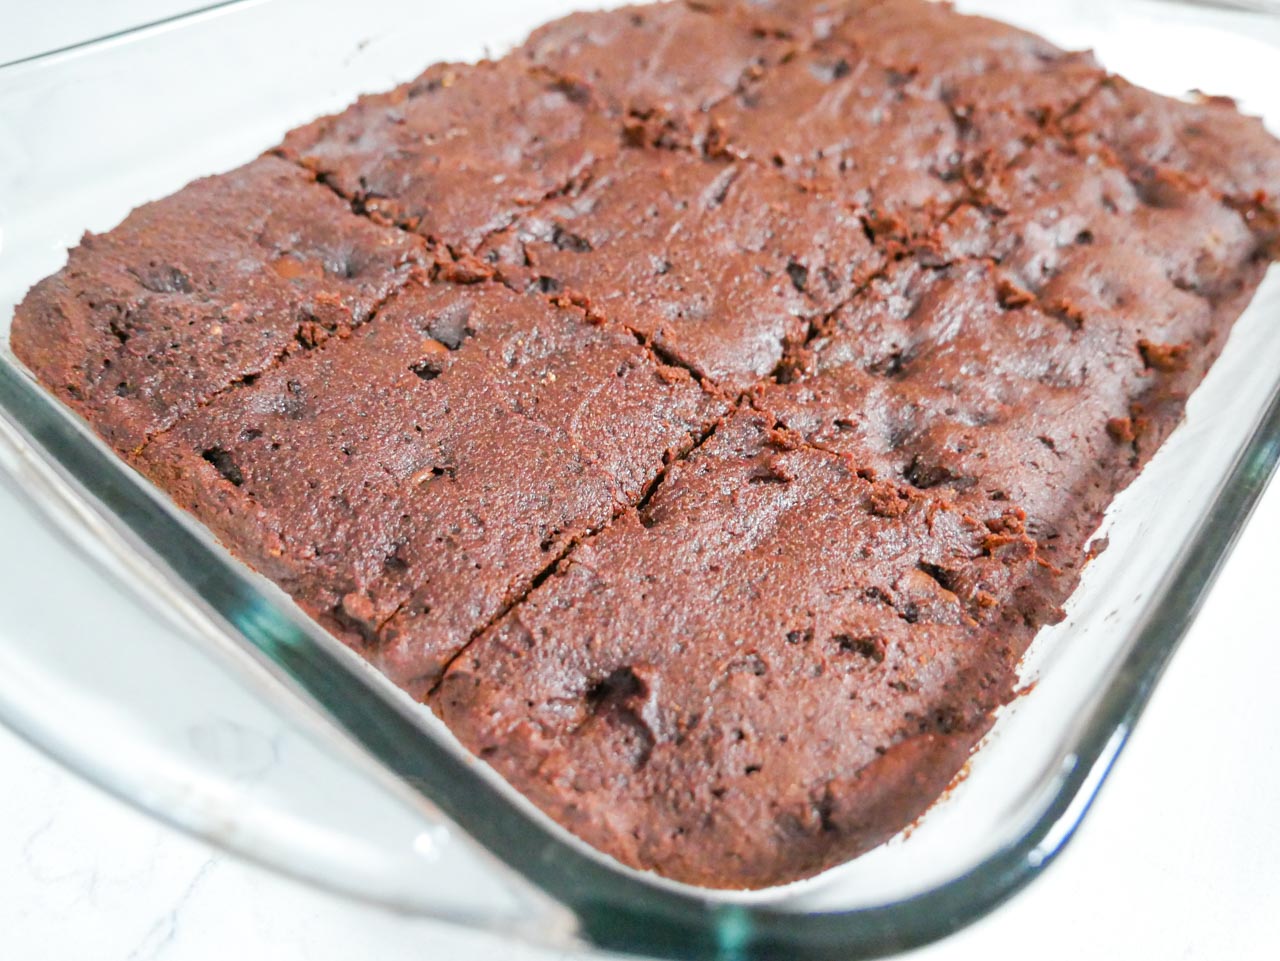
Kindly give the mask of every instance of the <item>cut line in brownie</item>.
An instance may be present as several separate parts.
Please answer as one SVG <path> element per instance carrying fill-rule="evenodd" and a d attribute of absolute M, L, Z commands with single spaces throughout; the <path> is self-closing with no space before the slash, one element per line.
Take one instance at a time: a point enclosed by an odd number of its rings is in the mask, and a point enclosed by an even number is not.
<path fill-rule="evenodd" d="M 758 414 L 738 413 L 689 458 L 676 465 L 642 513 L 628 512 L 605 532 L 581 544 L 555 574 L 455 660 L 431 704 L 463 741 L 566 827 L 625 862 L 691 883 L 723 887 L 759 886 L 806 876 L 877 845 L 922 811 L 954 776 L 1011 686 L 1018 650 L 975 620 L 987 616 L 982 589 L 1003 593 L 1036 563 L 1026 551 L 992 557 L 989 530 L 932 499 L 861 478 L 849 460 L 801 446 Z"/>
<path fill-rule="evenodd" d="M 811 321 L 835 309 L 879 269 L 882 261 L 855 212 L 814 190 L 806 190 L 756 165 L 710 162 L 682 152 L 630 149 L 598 168 L 590 183 L 580 190 L 531 209 L 508 230 L 495 235 L 479 253 L 495 265 L 499 277 L 518 288 L 559 292 L 585 300 L 593 312 L 640 333 L 664 353 L 726 388 L 742 389 L 773 373 L 787 345 L 802 342 L 808 335 Z"/>
<path fill-rule="evenodd" d="M 149 445 L 138 460 L 144 470 L 242 556 L 290 592 L 306 610 L 366 652 L 392 679 L 419 695 L 431 686 L 443 665 L 489 619 L 519 598 L 536 576 L 581 537 L 640 499 L 667 460 L 689 446 L 721 409 L 684 371 L 659 364 L 627 333 L 590 323 L 575 309 L 555 308 L 540 298 L 522 297 L 493 284 L 464 287 L 413 285 L 384 307 L 376 321 L 224 395 Z"/>
<path fill-rule="evenodd" d="M 276 158 L 262 158 L 230 173 L 197 181 L 169 197 L 138 208 L 116 228 L 102 235 L 86 234 L 62 271 L 36 285 L 16 310 L 11 337 L 16 355 L 120 452 L 133 451 L 233 383 L 267 371 L 282 358 L 359 325 L 429 260 L 422 241 L 356 216 L 307 172 Z"/>
<path fill-rule="evenodd" d="M 509 224 L 521 209 L 568 188 L 602 158 L 616 153 L 623 136 L 590 89 L 579 81 L 541 69 L 531 69 L 518 59 L 432 66 L 419 77 L 387 93 L 365 96 L 345 111 L 316 121 L 287 135 L 280 152 L 313 170 L 338 192 L 379 221 L 400 225 L 455 248 L 472 249 L 488 234 Z"/>

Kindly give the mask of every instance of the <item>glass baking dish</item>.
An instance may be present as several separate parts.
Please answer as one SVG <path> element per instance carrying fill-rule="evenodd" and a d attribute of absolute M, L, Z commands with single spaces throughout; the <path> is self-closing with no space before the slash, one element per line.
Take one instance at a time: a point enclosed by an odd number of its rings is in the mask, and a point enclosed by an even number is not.
<path fill-rule="evenodd" d="M 1041 633 L 1023 665 L 1028 692 L 1005 710 L 963 778 L 913 829 L 868 855 L 807 882 L 748 894 L 693 889 L 625 868 L 574 840 L 468 755 L 432 716 L 304 617 L 281 592 L 235 560 L 110 452 L 36 383 L 7 350 L 12 307 L 32 282 L 57 269 L 83 229 L 109 229 L 133 207 L 203 174 L 236 166 L 277 141 L 285 129 L 414 75 L 430 62 L 500 52 L 538 23 L 573 8 L 575 0 L 476 0 L 438 12 L 411 0 L 366 0 L 355 14 L 340 0 L 242 0 L 0 70 L 0 545 L 0 719 L 73 769 L 159 818 L 280 871 L 393 908 L 512 934 L 540 944 L 688 958 L 849 958 L 884 955 L 938 938 L 982 916 L 1035 877 L 1065 844 L 1092 802 L 1280 456 L 1280 274 L 1273 270 L 1171 440 L 1107 515 L 1108 549 L 1091 565 L 1063 624 Z M 974 0 L 961 8 L 1002 17 L 1071 47 L 1093 47 L 1110 68 L 1168 94 L 1195 88 L 1235 96 L 1244 109 L 1280 126 L 1280 14 L 1260 0 L 1241 11 L 1207 3 Z"/>

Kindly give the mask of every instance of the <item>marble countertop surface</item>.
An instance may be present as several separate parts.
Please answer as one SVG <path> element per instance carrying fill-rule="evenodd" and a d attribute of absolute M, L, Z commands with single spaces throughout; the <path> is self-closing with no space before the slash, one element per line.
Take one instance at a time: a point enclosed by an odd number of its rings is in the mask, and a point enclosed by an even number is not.
<path fill-rule="evenodd" d="M 1280 712 L 1275 707 L 1280 665 L 1280 628 L 1270 603 L 1280 569 L 1273 550 L 1280 537 L 1280 486 L 1268 494 L 1165 678 L 1120 762 L 1075 840 L 1041 879 L 995 914 L 946 941 L 908 956 L 913 961 L 957 961 L 1031 953 L 1041 961 L 1095 957 L 1250 961 L 1274 958 L 1280 936 L 1280 763 Z M 454 961 L 546 961 L 563 956 L 357 904 L 287 881 L 162 827 L 84 783 L 0 727 L 0 956 L 25 961 L 194 961 L 230 957 L 336 961 L 440 958 Z M 53 0 L 42 5 L 18 5 L 0 37 L 0 63 L 203 5 L 196 0 Z"/>

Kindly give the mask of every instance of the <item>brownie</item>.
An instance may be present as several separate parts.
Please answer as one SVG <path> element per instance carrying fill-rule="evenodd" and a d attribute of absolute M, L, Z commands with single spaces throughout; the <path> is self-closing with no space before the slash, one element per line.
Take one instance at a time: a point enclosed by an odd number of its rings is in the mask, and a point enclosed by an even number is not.
<path fill-rule="evenodd" d="M 632 137 L 668 144 L 689 143 L 705 122 L 702 115 L 781 59 L 794 46 L 788 39 L 758 26 L 747 18 L 718 17 L 695 2 L 678 2 L 572 14 L 536 30 L 518 53 L 529 61 L 586 83 L 601 94 L 609 110 L 625 118 Z"/>
<path fill-rule="evenodd" d="M 686 449 L 722 408 L 682 370 L 661 365 L 627 333 L 589 323 L 580 311 L 513 294 L 498 285 L 409 287 L 382 310 L 376 322 L 296 356 L 252 383 L 227 392 L 145 448 L 137 459 L 143 470 L 311 613 L 366 653 L 396 681 L 419 693 L 429 688 L 443 665 L 479 628 L 525 592 L 534 578 L 577 541 L 640 498 L 668 458 Z"/>
<path fill-rule="evenodd" d="M 559 192 L 587 174 L 595 162 L 615 152 L 624 136 L 602 111 L 598 96 L 581 82 L 546 70 L 528 69 L 519 59 L 475 64 L 442 64 L 388 93 L 363 97 L 346 112 L 319 120 L 286 136 L 281 155 L 296 159 L 379 222 L 398 224 L 453 247 L 474 248 L 491 232 L 508 225 L 522 208 Z"/>
<path fill-rule="evenodd" d="M 688 459 L 677 464 L 644 510 L 627 512 L 602 535 L 585 544 L 548 580 L 456 660 L 431 703 L 464 743 L 573 832 L 627 862 L 689 883 L 763 885 L 776 881 L 778 863 L 806 875 L 854 856 L 891 836 L 953 778 L 1012 679 L 1016 655 L 975 620 L 983 611 L 974 585 L 1016 577 L 1035 560 L 1026 552 L 991 556 L 988 529 L 928 496 L 862 478 L 849 460 L 797 444 L 760 415 L 737 414 Z"/>
<path fill-rule="evenodd" d="M 711 112 L 716 146 L 730 155 L 777 168 L 783 175 L 805 183 L 823 181 L 825 187 L 880 222 L 901 221 L 905 229 L 923 230 L 966 194 L 956 170 L 962 159 L 958 128 L 947 105 L 938 99 L 919 96 L 908 89 L 907 76 L 839 45 L 825 44 L 791 58 L 751 86 Z"/>
<path fill-rule="evenodd" d="M 439 714 L 464 743 L 559 823 L 623 863 L 697 885 L 739 889 L 796 881 L 857 855 L 906 827 L 942 793 L 1018 687 L 1019 661 L 1041 627 L 1058 619 L 1089 558 L 1102 514 L 1170 434 L 1280 248 L 1280 144 L 1221 97 L 1161 98 L 1027 32 L 922 0 L 681 0 L 568 16 L 541 28 L 503 60 L 431 66 L 418 79 L 291 132 L 269 156 L 139 209 L 112 232 L 87 238 L 18 308 L 11 341 L 20 359 L 132 463 L 325 627 Z"/>
<path fill-rule="evenodd" d="M 979 180 L 979 202 L 957 209 L 941 226 L 937 235 L 944 256 L 980 255 L 998 262 L 1004 300 L 1033 300 L 1100 351 L 1109 349 L 1141 361 L 1150 388 L 1134 398 L 1135 418 L 1144 422 L 1137 432 L 1143 462 L 1179 420 L 1187 395 L 1203 377 L 1223 345 L 1232 319 L 1240 313 L 1266 268 L 1268 257 L 1263 244 L 1239 211 L 1175 178 L 1135 182 L 1095 153 L 1069 152 L 1051 143 L 1027 151 L 1017 164 Z"/>
<path fill-rule="evenodd" d="M 831 27 L 829 40 L 856 50 L 909 79 L 914 87 L 927 89 L 945 97 L 960 84 L 987 75 L 1033 75 L 1060 65 L 1092 60 L 1090 56 L 1064 51 L 1039 36 L 986 17 L 956 14 L 951 4 L 932 0 L 894 0 L 890 2 L 863 2 L 851 4 L 846 15 Z M 1007 96 L 1017 96 L 1016 91 L 1007 91 Z"/>
<path fill-rule="evenodd" d="M 1184 178 L 1192 185 L 1202 185 L 1243 212 L 1275 256 L 1280 240 L 1280 157 L 1274 141 L 1259 119 L 1240 114 L 1231 99 L 1198 94 L 1189 100 L 1174 100 L 1154 93 L 1112 76 L 1062 124 L 1069 135 L 1091 147 L 1109 150 L 1140 183 L 1148 184 Z"/>
<path fill-rule="evenodd" d="M 1085 558 L 1083 548 L 1114 494 L 1124 487 L 1177 423 L 1187 396 L 1206 372 L 1264 267 L 1255 239 L 1239 214 L 1210 197 L 1170 185 L 1157 197 L 1138 189 L 1120 171 L 1050 146 L 1026 151 L 1019 164 L 981 182 L 982 202 L 960 208 L 945 221 L 924 261 L 902 260 L 829 319 L 818 336 L 788 360 L 785 385 L 759 389 L 756 402 L 821 446 L 851 453 L 869 467 L 923 489 L 942 488 L 984 519 L 1013 505 L 1026 513 L 1026 525 L 1055 564 L 1070 571 Z"/>
<path fill-rule="evenodd" d="M 226 175 L 199 180 L 170 197 L 139 208 L 106 235 L 86 234 L 62 271 L 36 285 L 16 311 L 11 335 L 15 353 L 119 451 L 132 451 L 232 384 L 257 375 L 290 353 L 361 324 L 427 260 L 421 241 L 360 218 L 305 171 L 278 159 L 264 157 Z"/>
<path fill-rule="evenodd" d="M 833 318 L 828 330 L 796 357 L 787 383 L 759 388 L 752 400 L 817 446 L 848 455 L 877 477 L 946 499 L 977 519 L 1028 531 L 1055 566 L 1071 572 L 1084 560 L 1083 548 L 1111 497 L 1136 470 L 1132 438 L 1113 436 L 1107 425 L 1126 417 L 1153 381 L 1136 346 L 1087 325 L 1078 331 L 1030 303 L 1002 302 L 1000 275 L 987 261 L 970 261 L 934 269 L 906 261 Z M 1054 602 L 1028 598 L 1020 610 L 1038 625 L 1054 619 Z"/>
<path fill-rule="evenodd" d="M 798 179 L 829 178 L 855 203 L 872 213 L 881 232 L 908 234 L 924 230 L 966 195 L 965 168 L 992 150 L 1006 150 L 1074 109 L 1098 89 L 1106 75 L 1089 54 L 1064 51 L 1029 33 L 984 18 L 956 15 L 947 5 L 926 0 L 840 4 L 801 4 L 828 26 L 809 32 L 819 39 L 714 111 L 712 143 L 734 154 L 769 161 Z M 984 135 L 972 135 L 976 123 Z"/>
<path fill-rule="evenodd" d="M 694 0 L 695 5 L 704 10 L 726 16 L 738 17 L 753 25 L 756 29 L 787 37 L 804 44 L 829 37 L 835 28 L 846 19 L 882 1 L 880 0 Z"/>
<path fill-rule="evenodd" d="M 519 288 L 536 287 L 579 297 L 596 313 L 644 335 L 659 350 L 726 388 L 740 389 L 774 372 L 786 345 L 807 339 L 810 321 L 835 309 L 877 270 L 882 258 L 873 248 L 856 213 L 816 190 L 800 188 L 769 170 L 743 163 L 711 163 L 682 152 L 626 150 L 581 190 L 531 209 L 509 229 L 492 237 L 481 254 L 497 265 L 499 276 Z"/>

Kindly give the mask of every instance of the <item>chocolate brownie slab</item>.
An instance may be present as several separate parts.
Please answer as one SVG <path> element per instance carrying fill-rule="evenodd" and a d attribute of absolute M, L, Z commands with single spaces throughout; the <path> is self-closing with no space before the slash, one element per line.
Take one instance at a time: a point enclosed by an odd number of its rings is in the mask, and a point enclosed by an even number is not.
<path fill-rule="evenodd" d="M 592 311 L 644 335 L 660 350 L 723 386 L 740 389 L 773 372 L 786 345 L 806 338 L 810 320 L 834 309 L 872 275 L 881 263 L 856 214 L 815 190 L 805 190 L 756 165 L 707 162 L 696 156 L 679 152 L 631 149 L 601 167 L 585 189 L 535 207 L 481 250 L 506 281 L 520 287 L 533 286 L 586 298 Z"/>
<path fill-rule="evenodd" d="M 359 217 L 308 173 L 276 158 L 262 158 L 230 173 L 200 180 L 164 199 L 136 209 L 122 224 L 104 235 L 86 234 L 62 271 L 36 285 L 16 311 L 12 331 L 13 351 L 120 452 L 131 452 L 233 383 L 267 370 L 283 356 L 363 323 L 381 302 L 427 261 L 421 241 Z"/>
<path fill-rule="evenodd" d="M 363 97 L 343 113 L 321 119 L 286 136 L 281 154 L 299 161 L 374 218 L 408 228 L 454 247 L 473 248 L 489 233 L 508 225 L 522 208 L 561 191 L 584 175 L 598 159 L 614 153 L 623 136 L 583 84 L 545 70 L 528 69 L 523 61 L 514 57 L 501 62 L 434 65 L 418 78 L 387 93 Z"/>
<path fill-rule="evenodd" d="M 878 844 L 923 810 L 951 779 L 1011 688 L 1015 658 L 1007 640 L 977 626 L 979 584 L 1001 592 L 1036 564 L 1027 551 L 992 557 L 989 530 L 928 497 L 862 478 L 850 460 L 797 445 L 760 415 L 736 414 L 672 473 L 642 512 L 627 512 L 604 533 L 585 542 L 530 598 L 480 637 L 452 666 L 431 703 L 462 740 L 563 825 L 627 863 L 695 884 L 734 887 L 773 884 L 812 874 Z"/>
<path fill-rule="evenodd" d="M 144 470 L 242 556 L 289 591 L 305 609 L 361 647 L 395 680 L 418 694 L 428 688 L 447 659 L 575 541 L 639 498 L 668 458 L 688 447 L 720 409 L 684 371 L 660 366 L 629 334 L 588 323 L 576 309 L 556 309 L 540 298 L 522 297 L 494 284 L 466 287 L 438 284 L 407 289 L 364 328 L 296 357 L 252 383 L 222 396 L 146 447 L 139 460 Z"/>

